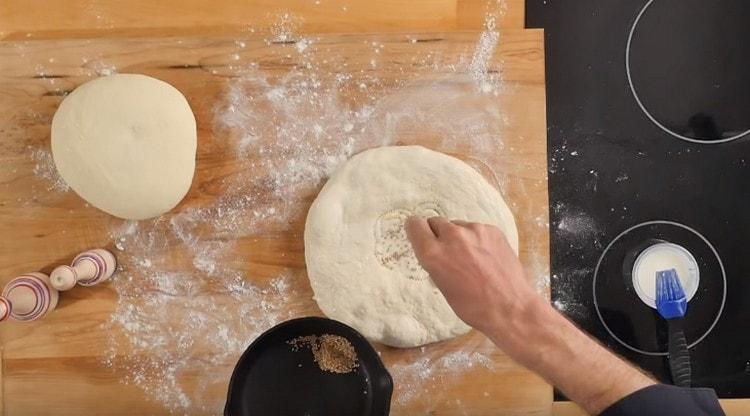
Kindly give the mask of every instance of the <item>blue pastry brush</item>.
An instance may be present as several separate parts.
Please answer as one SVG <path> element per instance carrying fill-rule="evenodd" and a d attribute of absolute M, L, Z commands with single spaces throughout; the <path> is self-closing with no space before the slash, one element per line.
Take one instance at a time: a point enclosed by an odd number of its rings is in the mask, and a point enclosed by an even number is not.
<path fill-rule="evenodd" d="M 673 384 L 680 387 L 691 387 L 691 362 L 683 327 L 683 319 L 687 310 L 687 299 L 675 269 L 670 269 L 656 272 L 656 306 L 661 317 L 667 320 L 669 337 L 668 352 L 668 358 Z"/>

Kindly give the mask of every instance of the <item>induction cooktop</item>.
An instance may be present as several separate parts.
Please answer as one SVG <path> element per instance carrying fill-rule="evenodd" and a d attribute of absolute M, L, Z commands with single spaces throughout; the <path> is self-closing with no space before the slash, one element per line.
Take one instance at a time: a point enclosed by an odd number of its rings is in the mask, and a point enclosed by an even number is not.
<path fill-rule="evenodd" d="M 526 27 L 545 29 L 551 250 L 551 287 L 553 304 L 583 329 L 663 381 L 670 382 L 667 354 L 667 328 L 632 273 L 644 251 L 658 243 L 689 260 L 682 274 L 693 277 L 695 286 L 685 320 L 685 332 L 691 355 L 693 386 L 713 387 L 721 398 L 750 398 L 750 162 L 750 1 L 740 0 L 527 0 Z"/>

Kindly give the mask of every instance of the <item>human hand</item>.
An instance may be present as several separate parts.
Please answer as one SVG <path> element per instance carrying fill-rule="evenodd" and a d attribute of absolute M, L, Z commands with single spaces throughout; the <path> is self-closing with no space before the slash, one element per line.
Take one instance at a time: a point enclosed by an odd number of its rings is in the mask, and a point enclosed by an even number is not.
<path fill-rule="evenodd" d="M 529 303 L 541 300 L 525 280 L 522 265 L 502 232 L 494 226 L 460 221 L 452 221 L 439 217 L 428 218 L 411 217 L 405 222 L 406 231 L 420 264 L 429 274 L 458 316 L 467 324 L 485 333 L 510 330 L 509 326 L 517 325 Z"/>
<path fill-rule="evenodd" d="M 614 403 L 632 393 L 656 382 L 618 357 L 585 334 L 555 310 L 526 283 L 521 264 L 501 231 L 493 226 L 448 220 L 437 217 L 427 219 L 410 217 L 405 224 L 407 234 L 422 267 L 427 271 L 450 305 L 463 321 L 484 333 L 514 360 L 536 372 L 554 384 L 591 414 L 597 414 Z"/>
<path fill-rule="evenodd" d="M 428 219 L 412 217 L 406 221 L 406 232 L 422 267 L 428 272 L 455 312 L 463 321 L 484 333 L 513 359 L 549 380 L 590 413 L 596 414 L 626 396 L 655 382 L 590 338 L 556 311 L 529 286 L 525 279 L 522 266 L 502 232 L 493 226 L 448 220 L 438 217 Z"/>

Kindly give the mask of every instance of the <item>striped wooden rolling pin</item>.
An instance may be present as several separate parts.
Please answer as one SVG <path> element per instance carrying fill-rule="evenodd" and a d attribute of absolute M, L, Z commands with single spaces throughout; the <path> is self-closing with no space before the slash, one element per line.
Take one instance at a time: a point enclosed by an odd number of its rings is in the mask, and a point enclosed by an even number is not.
<path fill-rule="evenodd" d="M 35 272 L 19 276 L 10 281 L 5 287 L 2 292 L 2 306 L 5 310 L 5 313 L 0 313 L 0 315 L 7 315 L 4 319 L 9 317 L 19 321 L 31 321 L 39 319 L 45 316 L 52 311 L 56 307 L 59 295 L 57 290 L 51 285 L 49 277 L 42 273 Z"/>
<path fill-rule="evenodd" d="M 54 288 L 61 291 L 65 291 L 74 287 L 76 283 L 82 286 L 92 286 L 102 282 L 110 278 L 116 270 L 116 260 L 113 254 L 107 250 L 103 249 L 93 249 L 82 253 L 75 257 L 70 266 L 64 265 L 56 267 L 50 275 L 51 282 Z"/>
<path fill-rule="evenodd" d="M 10 317 L 11 305 L 10 301 L 4 297 L 0 297 L 0 322 L 4 321 Z"/>

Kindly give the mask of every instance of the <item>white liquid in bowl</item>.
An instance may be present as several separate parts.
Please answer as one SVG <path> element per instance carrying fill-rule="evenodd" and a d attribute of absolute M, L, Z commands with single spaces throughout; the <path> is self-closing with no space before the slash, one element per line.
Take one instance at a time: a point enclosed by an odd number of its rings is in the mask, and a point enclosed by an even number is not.
<path fill-rule="evenodd" d="M 633 285 L 637 294 L 642 301 L 652 308 L 656 308 L 656 273 L 664 270 L 675 269 L 677 273 L 682 287 L 689 302 L 696 293 L 699 285 L 699 270 L 696 260 L 689 251 L 679 245 L 664 242 L 652 245 L 639 254 L 634 264 L 632 275 Z"/>

